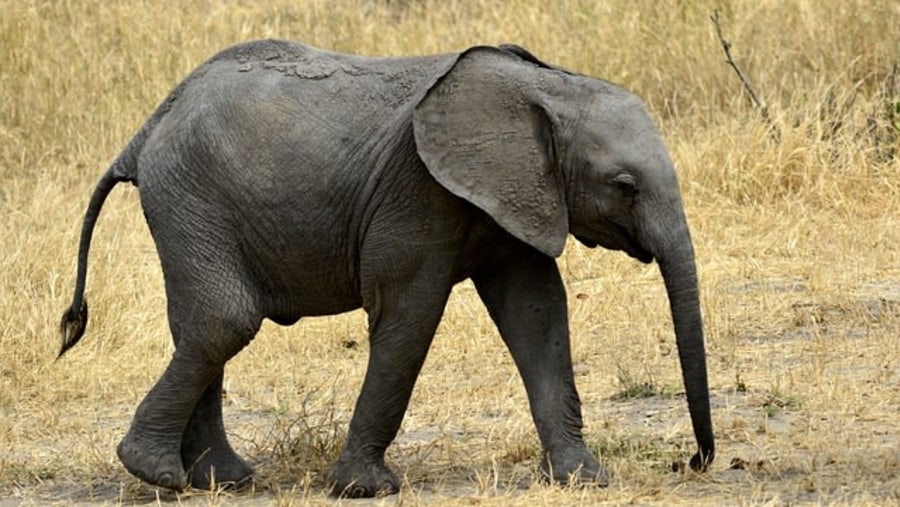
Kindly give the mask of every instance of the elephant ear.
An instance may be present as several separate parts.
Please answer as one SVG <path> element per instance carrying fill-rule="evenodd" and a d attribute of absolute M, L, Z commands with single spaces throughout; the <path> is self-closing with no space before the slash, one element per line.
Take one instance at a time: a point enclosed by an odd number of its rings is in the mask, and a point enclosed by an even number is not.
<path fill-rule="evenodd" d="M 509 233 L 549 256 L 556 257 L 562 253 L 568 232 L 568 215 L 563 178 L 557 156 L 554 121 L 546 105 L 546 95 L 539 89 L 547 71 L 513 53 L 490 47 L 475 47 L 462 54 L 453 67 L 430 88 L 415 109 L 413 125 L 418 154 L 433 177 L 450 192 L 482 209 Z"/>

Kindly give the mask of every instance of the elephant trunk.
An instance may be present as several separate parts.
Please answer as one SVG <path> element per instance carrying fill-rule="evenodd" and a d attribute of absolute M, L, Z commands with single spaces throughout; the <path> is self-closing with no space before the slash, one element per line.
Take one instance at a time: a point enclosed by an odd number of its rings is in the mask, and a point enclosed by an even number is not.
<path fill-rule="evenodd" d="M 705 470 L 714 458 L 714 439 L 712 426 L 702 320 L 699 302 L 699 292 L 694 253 L 689 230 L 683 214 L 678 206 L 679 211 L 670 215 L 668 220 L 654 221 L 657 228 L 650 242 L 666 287 L 674 328 L 686 395 L 694 433 L 700 450 L 690 461 L 691 468 L 698 471 Z"/>

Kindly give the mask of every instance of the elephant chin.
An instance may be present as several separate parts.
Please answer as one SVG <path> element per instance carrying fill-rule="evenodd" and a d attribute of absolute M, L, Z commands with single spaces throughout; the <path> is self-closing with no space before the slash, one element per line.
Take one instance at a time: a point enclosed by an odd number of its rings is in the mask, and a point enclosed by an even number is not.
<path fill-rule="evenodd" d="M 645 264 L 649 264 L 654 260 L 654 256 L 649 252 L 641 247 L 634 245 L 630 245 L 628 249 L 625 250 L 628 255 L 636 259 Z"/>
<path fill-rule="evenodd" d="M 596 248 L 598 245 L 598 243 L 579 235 L 575 235 L 575 238 L 584 245 L 589 248 Z"/>
<path fill-rule="evenodd" d="M 633 241 L 629 241 L 620 247 L 608 247 L 615 250 L 621 250 L 631 257 L 636 259 L 643 263 L 647 264 L 653 261 L 654 257 L 655 256 L 637 243 Z M 596 248 L 599 244 L 599 243 L 579 235 L 575 235 L 575 238 L 584 245 L 589 248 Z"/>

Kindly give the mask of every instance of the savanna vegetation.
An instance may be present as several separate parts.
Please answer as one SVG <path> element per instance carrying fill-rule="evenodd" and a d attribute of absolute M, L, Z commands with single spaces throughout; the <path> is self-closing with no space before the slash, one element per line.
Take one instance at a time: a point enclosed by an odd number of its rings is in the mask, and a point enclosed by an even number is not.
<path fill-rule="evenodd" d="M 698 255 L 718 459 L 706 475 L 673 470 L 695 450 L 681 384 L 665 293 L 655 265 L 643 266 L 619 253 L 587 249 L 572 242 L 559 260 L 568 287 L 576 373 L 584 408 L 586 440 L 615 475 L 609 489 L 570 489 L 535 483 L 539 448 L 520 378 L 471 285 L 461 284 L 453 295 L 388 462 L 403 476 L 403 491 L 380 502 L 473 505 L 671 504 L 826 504 L 887 505 L 900 501 L 900 4 L 895 1 L 636 0 L 532 2 L 516 0 L 93 1 L 0 0 L 0 460 L 0 505 L 63 503 L 129 504 L 151 502 L 296 504 L 329 503 L 324 474 L 340 448 L 366 363 L 366 321 L 363 312 L 306 320 L 288 329 L 269 324 L 226 370 L 226 425 L 236 448 L 257 466 L 257 482 L 249 491 L 193 491 L 179 495 L 144 485 L 123 470 L 114 449 L 136 406 L 172 355 L 160 268 L 134 189 L 117 188 L 107 203 L 95 233 L 88 286 L 92 320 L 82 343 L 57 362 L 59 315 L 70 302 L 79 229 L 88 197 L 99 175 L 173 85 L 207 57 L 235 42 L 264 37 L 290 38 L 338 51 L 375 55 L 401 55 L 456 51 L 477 44 L 519 43 L 549 62 L 624 85 L 644 98 L 665 136 L 676 164 Z M 714 11 L 743 81 L 728 63 L 711 17 Z"/>

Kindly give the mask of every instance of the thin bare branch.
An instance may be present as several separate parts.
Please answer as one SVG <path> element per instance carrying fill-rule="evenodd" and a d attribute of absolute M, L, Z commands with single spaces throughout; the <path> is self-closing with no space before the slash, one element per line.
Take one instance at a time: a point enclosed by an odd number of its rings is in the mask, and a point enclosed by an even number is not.
<path fill-rule="evenodd" d="M 724 37 L 719 20 L 719 12 L 716 8 L 710 18 L 715 27 L 717 35 L 725 53 L 726 59 L 726 63 L 732 67 L 737 74 L 746 90 L 755 104 L 759 109 L 761 115 L 766 122 L 770 122 L 768 105 L 756 90 L 746 75 L 733 58 L 731 51 L 732 44 Z"/>

